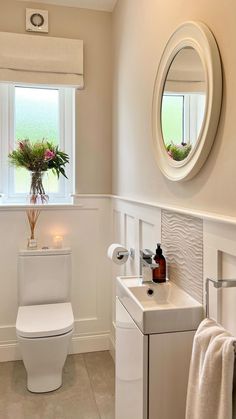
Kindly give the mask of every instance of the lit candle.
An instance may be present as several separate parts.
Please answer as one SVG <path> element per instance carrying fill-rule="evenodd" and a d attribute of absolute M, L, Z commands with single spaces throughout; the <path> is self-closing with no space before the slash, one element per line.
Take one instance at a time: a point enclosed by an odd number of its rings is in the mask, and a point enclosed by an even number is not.
<path fill-rule="evenodd" d="M 54 237 L 53 240 L 54 248 L 60 249 L 61 247 L 62 249 L 63 237 L 58 235 Z"/>

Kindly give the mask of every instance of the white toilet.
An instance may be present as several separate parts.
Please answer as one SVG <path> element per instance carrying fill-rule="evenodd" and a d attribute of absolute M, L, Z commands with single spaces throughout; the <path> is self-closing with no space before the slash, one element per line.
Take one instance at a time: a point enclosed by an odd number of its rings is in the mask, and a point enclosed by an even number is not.
<path fill-rule="evenodd" d="M 19 252 L 18 265 L 18 281 L 19 303 L 16 325 L 16 332 L 23 360 L 27 373 L 27 386 L 30 391 L 39 393 L 53 391 L 62 385 L 62 371 L 68 352 L 69 345 L 71 340 L 73 331 L 74 319 L 72 308 L 70 301 L 71 263 L 71 253 L 70 249 L 47 249 L 45 250 L 24 250 Z"/>

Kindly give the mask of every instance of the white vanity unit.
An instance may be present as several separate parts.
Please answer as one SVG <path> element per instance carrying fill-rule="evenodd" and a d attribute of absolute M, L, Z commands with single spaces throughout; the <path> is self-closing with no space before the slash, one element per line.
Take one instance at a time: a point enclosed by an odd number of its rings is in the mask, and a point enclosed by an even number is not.
<path fill-rule="evenodd" d="M 181 289 L 171 282 L 164 284 L 142 284 L 141 277 L 117 277 L 116 325 L 116 419 L 184 419 L 187 384 L 193 337 L 196 329 L 202 319 L 203 309 L 201 305 Z"/>

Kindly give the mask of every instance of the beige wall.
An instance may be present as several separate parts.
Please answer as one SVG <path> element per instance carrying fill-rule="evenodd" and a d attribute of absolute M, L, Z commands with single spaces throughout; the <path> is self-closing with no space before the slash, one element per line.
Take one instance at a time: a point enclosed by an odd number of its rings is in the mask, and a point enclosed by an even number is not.
<path fill-rule="evenodd" d="M 84 43 L 85 61 L 85 89 L 77 93 L 76 102 L 77 106 L 76 113 L 76 193 L 110 193 L 111 189 L 111 14 L 106 12 L 99 12 L 67 7 L 57 7 L 50 5 L 23 2 L 12 0 L 0 0 L 0 31 L 25 33 L 25 8 L 41 8 L 49 11 L 50 36 L 82 39 Z"/>
<path fill-rule="evenodd" d="M 236 35 L 235 19 L 236 11 L 236 4 L 234 0 L 228 0 L 225 5 L 219 0 L 179 0 L 119 0 L 113 15 L 114 59 L 114 109 L 113 113 L 114 125 L 113 160 L 113 193 L 144 200 L 190 208 L 232 215 L 236 215 L 236 195 L 235 191 L 236 169 L 236 125 L 235 121 L 236 93 L 236 49 L 234 43 Z M 192 180 L 179 184 L 168 181 L 163 176 L 157 166 L 153 154 L 151 128 L 151 108 L 154 79 L 162 51 L 169 37 L 176 27 L 185 20 L 197 20 L 205 22 L 213 32 L 219 45 L 223 63 L 224 81 L 223 107 L 218 132 L 213 148 L 207 161 L 200 173 Z"/>

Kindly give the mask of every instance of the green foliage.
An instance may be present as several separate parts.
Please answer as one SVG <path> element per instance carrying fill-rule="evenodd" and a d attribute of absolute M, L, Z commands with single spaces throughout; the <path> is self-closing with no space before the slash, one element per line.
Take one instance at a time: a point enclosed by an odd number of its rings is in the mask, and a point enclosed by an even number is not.
<path fill-rule="evenodd" d="M 169 155 L 173 160 L 177 161 L 181 161 L 187 158 L 192 148 L 192 145 L 190 144 L 183 145 L 181 144 L 177 145 L 173 143 L 171 143 L 166 146 L 166 149 Z"/>
<path fill-rule="evenodd" d="M 32 142 L 28 139 L 25 139 L 18 142 L 18 147 L 9 154 L 9 157 L 11 164 L 18 168 L 22 167 L 32 172 L 35 172 L 51 170 L 59 178 L 60 173 L 67 178 L 65 171 L 65 166 L 69 161 L 69 156 L 64 152 L 59 150 L 59 147 L 55 145 L 51 142 L 44 140 L 36 142 Z"/>

